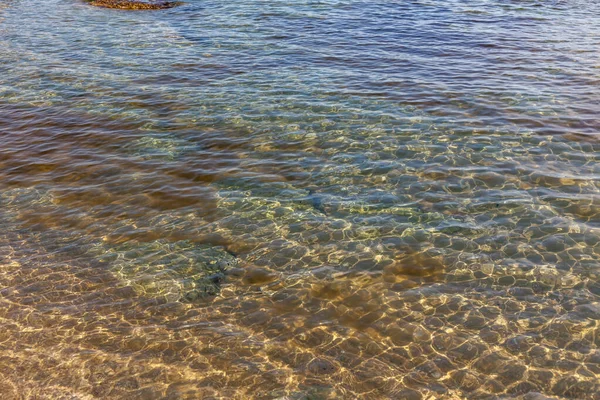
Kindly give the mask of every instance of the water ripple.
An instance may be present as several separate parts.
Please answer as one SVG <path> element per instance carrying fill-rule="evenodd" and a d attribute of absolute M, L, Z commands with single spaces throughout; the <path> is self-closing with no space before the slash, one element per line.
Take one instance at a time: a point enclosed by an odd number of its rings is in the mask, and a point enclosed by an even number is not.
<path fill-rule="evenodd" d="M 274 399 L 353 398 L 596 398 L 599 392 L 600 334 L 600 225 L 598 111 L 600 2 L 592 1 L 358 1 L 188 1 L 180 7 L 154 13 L 98 9 L 78 0 L 4 0 L 0 5 L 0 229 L 0 391 L 7 398 L 270 398 Z"/>

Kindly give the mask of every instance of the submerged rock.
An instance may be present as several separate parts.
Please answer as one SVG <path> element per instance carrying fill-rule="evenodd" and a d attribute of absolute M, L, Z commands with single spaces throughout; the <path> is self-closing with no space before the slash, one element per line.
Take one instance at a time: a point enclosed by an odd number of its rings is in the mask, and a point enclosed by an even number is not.
<path fill-rule="evenodd" d="M 179 5 L 183 4 L 183 2 L 177 1 L 157 1 L 149 2 L 133 0 L 86 0 L 89 4 L 94 6 L 106 8 L 120 9 L 131 10 L 147 10 L 166 9 L 175 7 Z"/>
<path fill-rule="evenodd" d="M 164 296 L 171 301 L 194 302 L 217 295 L 226 277 L 226 271 L 237 265 L 238 260 L 222 247 L 202 244 L 197 244 L 187 241 L 168 242 L 160 240 L 149 242 L 129 242 L 114 246 L 102 246 L 96 250 L 98 259 L 110 264 L 110 270 L 125 284 L 133 287 L 140 295 L 151 296 Z"/>

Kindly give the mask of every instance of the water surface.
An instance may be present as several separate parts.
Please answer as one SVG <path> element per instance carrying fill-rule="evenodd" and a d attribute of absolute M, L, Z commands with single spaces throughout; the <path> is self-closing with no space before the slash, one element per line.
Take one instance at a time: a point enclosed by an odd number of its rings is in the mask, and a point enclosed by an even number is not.
<path fill-rule="evenodd" d="M 1 0 L 0 13 L 0 390 L 4 398 L 227 399 L 327 399 L 536 398 L 534 392 L 555 398 L 597 399 L 600 392 L 600 141 L 600 4 L 596 1 L 259 1 L 192 1 L 171 10 L 134 12 L 94 8 L 78 0 Z"/>

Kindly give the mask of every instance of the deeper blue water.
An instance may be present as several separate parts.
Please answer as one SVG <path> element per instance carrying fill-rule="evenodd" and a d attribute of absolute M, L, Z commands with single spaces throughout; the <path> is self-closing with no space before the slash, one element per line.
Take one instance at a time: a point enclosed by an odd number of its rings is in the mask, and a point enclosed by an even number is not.
<path fill-rule="evenodd" d="M 130 11 L 96 8 L 80 0 L 0 0 L 0 390 L 3 399 L 250 399 L 453 399 L 548 398 L 600 399 L 600 1 L 435 1 L 244 1 L 190 0 L 170 10 Z"/>

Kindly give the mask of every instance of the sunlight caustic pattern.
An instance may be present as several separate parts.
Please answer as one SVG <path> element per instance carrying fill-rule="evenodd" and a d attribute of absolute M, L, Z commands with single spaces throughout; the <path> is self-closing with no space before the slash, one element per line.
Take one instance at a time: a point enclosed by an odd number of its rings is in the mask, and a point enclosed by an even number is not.
<path fill-rule="evenodd" d="M 94 8 L 78 0 L 11 0 L 0 3 L 0 391 L 4 398 L 225 399 L 387 399 L 600 398 L 600 144 L 598 140 L 599 6 L 596 2 L 480 1 L 299 1 L 191 1 L 170 10 L 135 12 Z"/>

